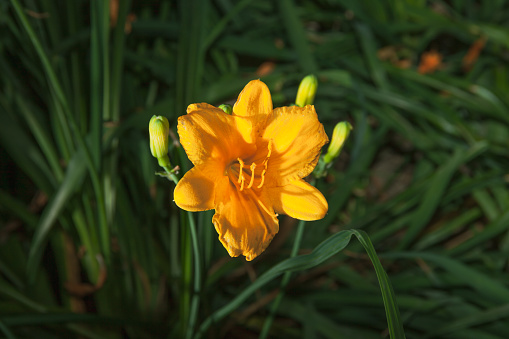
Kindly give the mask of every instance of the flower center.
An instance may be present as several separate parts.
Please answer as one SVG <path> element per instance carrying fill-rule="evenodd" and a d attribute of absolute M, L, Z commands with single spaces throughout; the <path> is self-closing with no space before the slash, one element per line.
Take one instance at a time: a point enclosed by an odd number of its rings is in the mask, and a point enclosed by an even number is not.
<path fill-rule="evenodd" d="M 227 171 L 230 181 L 235 182 L 240 186 L 238 190 L 242 191 L 245 189 L 258 188 L 258 189 L 262 188 L 265 180 L 265 175 L 268 169 L 268 162 L 271 154 L 272 148 L 272 140 L 269 140 L 268 147 L 268 152 L 264 160 L 260 163 L 252 162 L 250 165 L 245 163 L 245 161 L 240 158 L 237 158 L 237 161 L 232 164 Z"/>

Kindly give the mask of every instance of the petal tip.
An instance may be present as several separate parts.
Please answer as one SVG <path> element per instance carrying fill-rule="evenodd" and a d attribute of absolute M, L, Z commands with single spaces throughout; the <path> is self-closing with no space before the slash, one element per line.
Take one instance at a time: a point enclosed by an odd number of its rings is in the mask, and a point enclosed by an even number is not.
<path fill-rule="evenodd" d="M 175 187 L 174 192 L 173 200 L 178 207 L 184 210 L 193 212 L 209 210 L 214 208 L 213 200 L 215 187 L 217 180 L 214 180 L 214 176 L 210 179 L 199 167 L 194 167 L 189 171 L 188 171 Z"/>
<path fill-rule="evenodd" d="M 266 84 L 259 80 L 251 80 L 244 88 L 239 95 L 237 100 L 233 108 L 233 114 L 240 116 L 247 116 L 266 115 L 273 111 L 273 107 L 270 90 Z"/>
<path fill-rule="evenodd" d="M 264 233 L 261 239 L 254 234 L 249 235 L 245 233 L 240 236 L 228 230 L 229 227 L 223 227 L 220 221 L 221 217 L 216 213 L 213 218 L 213 223 L 219 235 L 218 238 L 231 257 L 237 257 L 241 255 L 245 256 L 247 261 L 251 261 L 253 260 L 265 251 L 272 241 L 274 237 L 278 232 L 279 228 L 279 224 L 277 219 L 275 216 L 272 220 L 275 224 L 275 228 L 266 228 Z"/>

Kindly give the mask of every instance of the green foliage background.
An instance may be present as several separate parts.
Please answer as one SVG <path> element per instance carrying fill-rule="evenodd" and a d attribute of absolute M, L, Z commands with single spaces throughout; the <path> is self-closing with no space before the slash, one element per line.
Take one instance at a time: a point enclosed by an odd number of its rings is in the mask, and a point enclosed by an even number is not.
<path fill-rule="evenodd" d="M 404 337 L 402 326 L 408 338 L 504 338 L 509 332 L 509 289 L 508 284 L 509 224 L 507 170 L 509 163 L 509 2 L 504 0 L 479 1 L 469 0 L 432 1 L 414 0 L 286 0 L 274 1 L 234 0 L 142 1 L 119 0 L 117 25 L 111 25 L 109 1 L 0 0 L 0 334 L 7 338 L 108 338 L 199 337 L 354 338 Z M 347 120 L 355 127 L 341 155 L 327 176 L 315 182 L 330 203 L 326 218 L 300 226 L 291 218 L 280 217 L 281 230 L 265 253 L 253 262 L 228 257 L 211 225 L 212 211 L 189 215 L 179 210 L 172 201 L 173 183 L 153 174 L 160 170 L 148 147 L 148 121 L 152 115 L 166 115 L 174 132 L 176 120 L 191 102 L 233 103 L 246 82 L 259 77 L 270 86 L 275 107 L 293 103 L 300 79 L 311 72 L 320 79 L 315 106 L 329 137 L 336 122 Z M 443 55 L 443 63 L 434 73 L 420 74 L 417 70 L 422 53 L 435 50 Z M 470 70 L 461 66 L 470 46 L 481 37 L 487 43 Z M 170 152 L 172 161 L 186 171 L 191 167 L 183 150 L 174 143 Z M 190 231 L 196 223 L 200 266 L 195 266 Z M 301 251 L 288 260 L 297 237 Z"/>

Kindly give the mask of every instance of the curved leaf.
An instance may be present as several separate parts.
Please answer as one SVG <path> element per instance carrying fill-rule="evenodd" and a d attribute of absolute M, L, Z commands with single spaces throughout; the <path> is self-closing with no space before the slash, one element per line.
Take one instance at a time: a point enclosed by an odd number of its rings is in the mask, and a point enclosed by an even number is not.
<path fill-rule="evenodd" d="M 354 230 L 343 230 L 331 236 L 317 246 L 312 253 L 288 259 L 274 266 L 263 274 L 240 294 L 226 305 L 216 311 L 206 319 L 204 321 L 195 336 L 195 338 L 200 338 L 205 332 L 211 324 L 222 319 L 235 310 L 257 290 L 275 278 L 286 272 L 301 271 L 317 266 L 342 250 L 349 244 L 352 235 L 356 236 L 365 248 L 374 265 L 380 285 L 388 319 L 389 331 L 391 338 L 405 338 L 403 329 L 393 291 L 386 274 L 366 233 L 362 231 Z"/>

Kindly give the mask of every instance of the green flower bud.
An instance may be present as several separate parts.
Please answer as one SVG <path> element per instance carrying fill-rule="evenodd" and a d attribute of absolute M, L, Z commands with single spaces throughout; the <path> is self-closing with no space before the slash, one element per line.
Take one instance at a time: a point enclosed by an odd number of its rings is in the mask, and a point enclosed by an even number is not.
<path fill-rule="evenodd" d="M 224 112 L 231 115 L 233 110 L 232 106 L 227 104 L 222 104 L 217 107 L 221 109 L 224 111 Z"/>
<path fill-rule="evenodd" d="M 329 147 L 327 152 L 324 157 L 324 162 L 329 163 L 337 157 L 338 157 L 342 149 L 344 144 L 350 133 L 353 128 L 349 122 L 340 122 L 335 126 Z"/>
<path fill-rule="evenodd" d="M 313 105 L 315 96 L 317 89 L 318 83 L 317 78 L 313 75 L 309 75 L 304 77 L 299 86 L 295 103 L 298 106 L 303 107 L 307 105 Z"/>
<path fill-rule="evenodd" d="M 169 122 L 165 117 L 159 116 L 154 115 L 151 119 L 149 123 L 150 147 L 151 152 L 154 157 L 158 159 L 158 162 L 161 167 L 165 167 L 170 165 L 170 161 L 168 155 L 168 148 L 169 144 L 168 140 L 169 130 Z"/>

